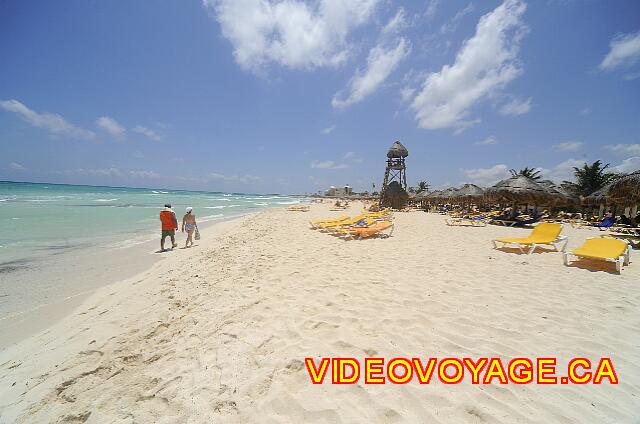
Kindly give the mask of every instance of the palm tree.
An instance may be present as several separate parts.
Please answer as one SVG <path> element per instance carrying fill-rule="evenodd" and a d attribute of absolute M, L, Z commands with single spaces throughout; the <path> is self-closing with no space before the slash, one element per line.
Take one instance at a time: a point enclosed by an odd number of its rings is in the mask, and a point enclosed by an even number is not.
<path fill-rule="evenodd" d="M 429 188 L 429 183 L 426 181 L 420 181 L 417 187 L 416 188 L 416 193 L 418 194 L 428 190 Z"/>
<path fill-rule="evenodd" d="M 514 169 L 510 169 L 510 173 L 515 177 L 516 176 L 524 176 L 533 180 L 536 181 L 540 180 L 542 177 L 540 169 L 526 167 L 518 171 Z"/>
<path fill-rule="evenodd" d="M 577 195 L 587 196 L 606 185 L 612 182 L 620 176 L 619 174 L 605 171 L 611 164 L 607 164 L 603 165 L 601 161 L 597 160 L 590 165 L 585 163 L 582 168 L 574 167 L 574 174 L 576 182 L 564 181 L 563 185 L 566 185 L 573 192 Z"/>

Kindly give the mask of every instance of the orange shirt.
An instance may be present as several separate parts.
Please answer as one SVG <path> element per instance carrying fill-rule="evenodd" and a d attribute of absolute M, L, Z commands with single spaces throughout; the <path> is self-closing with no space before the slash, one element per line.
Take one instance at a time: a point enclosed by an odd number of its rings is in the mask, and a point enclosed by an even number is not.
<path fill-rule="evenodd" d="M 176 229 L 176 224 L 174 218 L 174 212 L 164 210 L 160 212 L 160 217 L 162 225 L 162 230 L 172 230 Z"/>

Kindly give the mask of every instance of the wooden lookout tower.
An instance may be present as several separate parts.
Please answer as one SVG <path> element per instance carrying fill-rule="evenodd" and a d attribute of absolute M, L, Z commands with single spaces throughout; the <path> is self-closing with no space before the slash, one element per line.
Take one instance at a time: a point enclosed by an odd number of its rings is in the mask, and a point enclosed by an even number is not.
<path fill-rule="evenodd" d="M 387 164 L 385 172 L 383 184 L 380 193 L 380 206 L 385 207 L 390 207 L 396 209 L 403 209 L 407 202 L 409 197 L 407 191 L 405 159 L 409 154 L 407 149 L 397 140 L 390 148 L 387 153 Z"/>

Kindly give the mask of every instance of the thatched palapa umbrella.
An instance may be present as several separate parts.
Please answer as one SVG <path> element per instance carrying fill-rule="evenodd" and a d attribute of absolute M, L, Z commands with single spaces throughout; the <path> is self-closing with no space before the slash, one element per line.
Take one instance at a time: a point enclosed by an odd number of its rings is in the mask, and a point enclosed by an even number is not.
<path fill-rule="evenodd" d="M 640 170 L 639 170 L 622 177 L 612 183 L 609 189 L 608 198 L 614 202 L 626 206 L 632 206 L 640 203 Z"/>
<path fill-rule="evenodd" d="M 419 193 L 415 195 L 415 201 L 420 203 L 421 207 L 425 207 L 429 202 L 429 194 L 432 193 L 427 190 L 424 191 Z"/>
<path fill-rule="evenodd" d="M 387 156 L 389 159 L 394 158 L 404 158 L 408 156 L 409 155 L 408 151 L 404 145 L 398 141 L 397 141 L 393 143 L 393 144 L 390 148 L 387 153 Z"/>
<path fill-rule="evenodd" d="M 423 205 L 428 204 L 432 204 L 437 203 L 440 199 L 440 197 L 443 192 L 442 190 L 433 190 L 435 191 L 425 192 L 421 193 L 421 202 Z"/>
<path fill-rule="evenodd" d="M 532 179 L 522 175 L 517 175 L 501 181 L 486 190 L 485 195 L 494 202 L 499 203 L 527 203 L 533 204 L 548 203 L 552 201 L 555 196 L 549 189 L 542 184 L 538 183 Z"/>
<path fill-rule="evenodd" d="M 538 182 L 546 188 L 553 197 L 553 204 L 558 206 L 563 205 L 567 205 L 578 202 L 577 198 L 569 193 L 563 188 L 557 185 L 550 180 L 543 180 Z"/>
<path fill-rule="evenodd" d="M 427 190 L 425 190 L 415 195 L 415 199 L 418 201 L 423 202 L 428 200 L 430 192 Z"/>
<path fill-rule="evenodd" d="M 450 187 L 446 189 L 439 192 L 438 193 L 433 195 L 434 200 L 448 202 L 451 198 L 455 196 L 457 189 L 454 187 Z"/>
<path fill-rule="evenodd" d="M 452 197 L 454 200 L 462 202 L 477 202 L 478 200 L 483 198 L 485 190 L 477 185 L 471 184 L 464 184 L 462 187 L 456 190 Z"/>
<path fill-rule="evenodd" d="M 591 206 L 603 205 L 608 203 L 608 197 L 610 189 L 611 189 L 612 183 L 610 183 L 597 190 L 586 197 L 582 198 L 582 202 L 584 205 Z"/>
<path fill-rule="evenodd" d="M 425 196 L 424 197 L 428 199 L 433 200 L 438 199 L 442 192 L 442 190 L 435 190 L 425 194 Z"/>

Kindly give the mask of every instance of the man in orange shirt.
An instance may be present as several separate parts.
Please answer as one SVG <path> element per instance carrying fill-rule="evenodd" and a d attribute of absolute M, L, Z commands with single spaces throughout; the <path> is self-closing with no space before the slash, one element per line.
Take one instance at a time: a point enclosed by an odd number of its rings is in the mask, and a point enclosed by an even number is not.
<path fill-rule="evenodd" d="M 165 204 L 165 209 L 160 212 L 160 218 L 162 231 L 161 234 L 161 251 L 165 251 L 164 245 L 166 236 L 170 236 L 172 243 L 172 248 L 178 247 L 175 241 L 175 232 L 178 228 L 177 218 L 174 211 L 171 208 L 171 204 Z"/>

